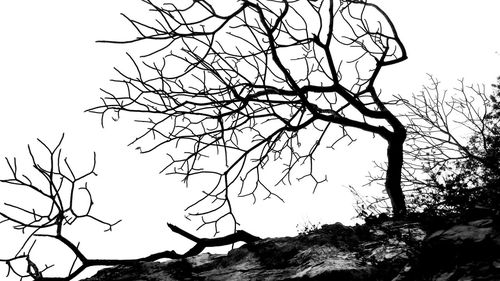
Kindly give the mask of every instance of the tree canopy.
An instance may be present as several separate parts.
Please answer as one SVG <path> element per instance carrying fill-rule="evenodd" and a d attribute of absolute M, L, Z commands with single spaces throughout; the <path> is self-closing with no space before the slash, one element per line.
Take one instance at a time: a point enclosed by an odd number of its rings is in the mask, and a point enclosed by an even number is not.
<path fill-rule="evenodd" d="M 237 1 L 223 4 L 213 1 L 170 2 L 161 6 L 149 0 L 143 0 L 151 9 L 151 18 L 137 20 L 125 16 L 137 32 L 137 37 L 129 40 L 104 42 L 145 44 L 150 51 L 139 58 L 129 54 L 135 68 L 133 73 L 120 70 L 116 82 L 124 86 L 124 90 L 104 90 L 103 104 L 90 110 L 106 116 L 110 114 L 116 119 L 125 114 L 130 114 L 146 124 L 147 128 L 133 143 L 146 153 L 164 147 L 170 159 L 164 170 L 168 174 L 183 175 L 186 182 L 193 176 L 203 176 L 204 185 L 212 184 L 204 190 L 204 196 L 187 208 L 190 216 L 201 216 L 203 224 L 217 225 L 222 218 L 230 218 L 237 224 L 231 205 L 231 198 L 235 196 L 256 198 L 259 191 L 265 192 L 264 198 L 278 196 L 270 189 L 274 184 L 289 183 L 296 178 L 310 177 L 318 184 L 326 180 L 314 173 L 314 156 L 320 148 L 332 147 L 342 138 L 350 138 L 348 129 L 355 128 L 380 136 L 388 141 L 388 167 L 386 187 L 396 215 L 404 214 L 406 210 L 400 183 L 402 159 L 402 144 L 406 136 L 404 127 L 386 107 L 393 103 L 383 98 L 373 85 L 382 67 L 406 60 L 406 52 L 389 17 L 376 5 L 362 1 L 338 1 L 334 0 L 312 1 Z M 265 169 L 274 166 L 281 170 L 270 179 L 264 176 Z"/>

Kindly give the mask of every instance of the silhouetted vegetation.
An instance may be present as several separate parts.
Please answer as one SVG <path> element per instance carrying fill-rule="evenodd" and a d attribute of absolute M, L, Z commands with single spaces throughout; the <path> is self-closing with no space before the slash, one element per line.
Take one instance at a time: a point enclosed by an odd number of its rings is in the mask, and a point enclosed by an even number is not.
<path fill-rule="evenodd" d="M 382 68 L 404 61 L 407 57 L 406 51 L 389 16 L 376 5 L 365 1 L 307 1 L 241 1 L 222 7 L 211 1 L 197 1 L 159 5 L 149 0 L 143 0 L 151 10 L 151 19 L 127 19 L 137 32 L 136 38 L 106 43 L 125 44 L 140 42 L 149 46 L 152 51 L 138 58 L 130 55 L 134 71 L 118 70 L 118 89 L 104 91 L 103 103 L 89 111 L 116 119 L 125 115 L 133 116 L 146 126 L 133 143 L 144 153 L 164 148 L 169 157 L 163 173 L 181 175 L 186 182 L 193 178 L 202 177 L 205 189 L 201 198 L 187 207 L 187 217 L 201 218 L 201 226 L 212 225 L 217 233 L 220 221 L 230 222 L 237 228 L 238 222 L 232 207 L 232 201 L 238 198 L 281 198 L 271 189 L 276 185 L 307 179 L 313 182 L 314 187 L 327 181 L 326 173 L 316 168 L 314 158 L 318 153 L 337 146 L 341 140 L 353 141 L 350 133 L 354 128 L 387 140 L 387 172 L 384 177 L 384 184 L 394 215 L 402 217 L 407 212 L 401 185 L 401 172 L 406 129 L 389 108 L 394 104 L 391 95 L 383 96 L 374 85 Z"/>
<path fill-rule="evenodd" d="M 411 111 L 409 131 L 408 168 L 405 179 L 414 187 L 408 201 L 414 210 L 422 210 L 439 215 L 451 214 L 474 215 L 488 214 L 492 215 L 500 210 L 500 102 L 499 83 L 493 85 L 494 91 L 491 95 L 487 94 L 484 86 L 477 85 L 465 86 L 464 81 L 459 81 L 459 86 L 451 93 L 441 89 L 438 80 L 431 76 L 431 86 L 425 87 L 423 92 L 414 96 L 413 101 L 405 102 Z"/>
<path fill-rule="evenodd" d="M 124 91 L 104 91 L 103 104 L 88 110 L 106 117 L 109 113 L 116 120 L 123 114 L 137 115 L 146 129 L 133 143 L 144 153 L 167 147 L 170 161 L 162 172 L 182 176 L 186 182 L 194 176 L 201 176 L 208 187 L 200 198 L 187 207 L 187 217 L 199 217 L 202 226 L 211 225 L 218 235 L 220 222 L 229 220 L 233 225 L 233 233 L 223 237 L 200 238 L 169 223 L 170 230 L 196 243 L 184 255 L 168 250 L 133 259 L 110 259 L 88 258 L 77 243 L 66 237 L 66 231 L 72 224 L 85 218 L 103 225 L 110 231 L 115 224 L 96 218 L 91 211 L 94 201 L 86 180 L 95 174 L 96 156 L 86 173 L 77 174 L 61 151 L 62 138 L 54 148 L 39 140 L 47 159 L 28 148 L 33 170 L 31 174 L 23 172 L 15 158 L 6 160 L 10 175 L 0 182 L 43 200 L 44 206 L 36 208 L 23 202 L 5 203 L 0 210 L 0 224 L 10 224 L 27 235 L 17 252 L 0 260 L 7 265 L 9 273 L 39 281 L 69 281 L 90 266 L 126 265 L 135 268 L 141 263 L 165 258 L 182 260 L 200 253 L 206 248 L 243 242 L 253 243 L 261 239 L 237 228 L 238 222 L 231 202 L 236 198 L 280 197 L 271 190 L 272 186 L 306 178 L 312 180 L 314 187 L 328 179 L 316 174 L 314 157 L 321 148 L 332 148 L 343 139 L 352 140 L 348 130 L 355 128 L 387 140 L 387 161 L 380 176 L 371 177 L 373 181 L 383 180 L 387 197 L 374 203 L 358 202 L 359 213 L 368 222 L 361 227 L 305 225 L 298 239 L 320 242 L 315 234 L 331 232 L 329 243 L 341 249 L 359 248 L 361 238 L 376 236 L 368 228 L 376 226 L 384 234 L 372 246 L 393 234 L 383 223 L 407 217 L 407 206 L 415 213 L 421 212 L 437 216 L 468 215 L 475 217 L 498 215 L 500 211 L 500 77 L 490 96 L 481 85 L 468 86 L 461 80 L 452 93 L 442 89 L 438 80 L 430 75 L 430 84 L 409 100 L 400 97 L 395 100 L 383 99 L 374 85 L 381 68 L 406 60 L 406 51 L 389 17 L 376 5 L 362 1 L 239 1 L 227 11 L 206 0 L 191 1 L 187 4 L 157 4 L 149 0 L 142 0 L 155 16 L 152 24 L 125 17 L 138 33 L 136 38 L 115 43 L 154 42 L 154 50 L 139 60 L 129 55 L 135 71 L 132 75 L 118 69 L 119 77 L 113 81 L 124 87 Z M 53 277 L 50 273 L 51 265 L 42 266 L 32 253 L 37 239 L 49 239 L 70 250 L 74 259 L 66 275 Z M 256 250 L 247 245 L 265 263 L 277 268 L 289 266 L 288 260 L 301 250 L 293 245 L 282 251 L 279 259 L 267 255 L 277 249 L 274 243 L 262 242 Z M 395 216 L 379 215 L 375 204 L 385 201 Z M 280 173 L 265 178 L 265 170 L 277 162 L 283 165 Z M 388 109 L 393 105 L 405 105 L 408 112 L 398 116 Z M 315 25 L 303 13 L 305 8 L 316 19 Z M 161 58 L 148 63 L 144 57 Z M 168 69 L 174 63 L 182 68 Z M 400 225 L 395 225 L 399 236 Z"/>

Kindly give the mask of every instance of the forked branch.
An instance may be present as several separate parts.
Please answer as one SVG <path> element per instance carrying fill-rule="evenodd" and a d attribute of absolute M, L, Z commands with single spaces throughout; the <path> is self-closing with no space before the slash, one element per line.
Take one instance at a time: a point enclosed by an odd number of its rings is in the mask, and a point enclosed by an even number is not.
<path fill-rule="evenodd" d="M 42 178 L 41 182 L 35 181 L 35 177 L 20 172 L 16 158 L 12 160 L 7 159 L 7 165 L 13 177 L 0 180 L 0 182 L 7 184 L 6 188 L 10 185 L 15 188 L 14 193 L 20 189 L 28 189 L 28 195 L 38 196 L 38 200 L 46 200 L 47 206 L 37 208 L 30 206 L 26 206 L 21 202 L 4 202 L 5 210 L 0 210 L 0 223 L 7 224 L 12 224 L 14 228 L 28 234 L 20 249 L 10 257 L 5 258 L 0 256 L 0 262 L 4 262 L 8 268 L 8 277 L 11 273 L 23 279 L 28 278 L 38 281 L 68 281 L 73 279 L 85 269 L 92 266 L 104 266 L 127 265 L 148 261 L 153 261 L 164 258 L 179 259 L 196 255 L 202 252 L 205 248 L 228 245 L 238 242 L 250 243 L 259 240 L 259 238 L 241 230 L 227 236 L 215 238 L 199 238 L 172 224 L 168 224 L 169 228 L 174 232 L 196 243 L 190 250 L 183 254 L 179 254 L 174 251 L 164 251 L 140 258 L 134 259 L 90 259 L 79 249 L 79 243 L 75 243 L 66 237 L 64 230 L 82 218 L 90 218 L 95 221 L 106 226 L 106 231 L 110 231 L 119 221 L 112 223 L 108 223 L 92 215 L 91 210 L 94 203 L 91 192 L 86 182 L 80 182 L 91 175 L 95 175 L 96 159 L 94 154 L 92 167 L 89 171 L 80 175 L 76 175 L 67 158 L 62 158 L 62 151 L 61 146 L 64 135 L 53 149 L 42 141 L 38 140 L 48 157 L 49 161 L 40 161 L 30 146 L 28 149 L 34 170 Z M 50 277 L 48 270 L 56 266 L 53 265 L 39 266 L 42 261 L 33 258 L 32 252 L 37 245 L 44 242 L 36 242 L 43 238 L 58 241 L 62 246 L 68 248 L 74 255 L 74 261 L 67 276 L 57 277 Z M 78 191 L 89 197 L 89 205 L 83 214 L 76 211 L 74 207 L 75 203 L 78 199 Z M 6 255 L 3 251 L 1 255 Z"/>

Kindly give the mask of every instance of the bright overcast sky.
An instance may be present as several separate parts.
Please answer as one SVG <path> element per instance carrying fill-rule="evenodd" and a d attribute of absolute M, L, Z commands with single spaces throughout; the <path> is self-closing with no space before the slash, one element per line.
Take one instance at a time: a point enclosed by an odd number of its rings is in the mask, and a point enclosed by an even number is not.
<path fill-rule="evenodd" d="M 123 39 L 134 33 L 120 13 L 135 14 L 144 7 L 139 0 L 92 0 L 82 1 L 60 0 L 0 1 L 0 158 L 17 156 L 19 161 L 29 161 L 25 145 L 35 143 L 37 137 L 55 144 L 61 133 L 66 132 L 64 147 L 68 156 L 84 170 L 90 163 L 92 152 L 97 152 L 97 170 L 99 177 L 92 181 L 96 215 L 108 220 L 123 219 L 113 233 L 102 233 L 100 226 L 90 227 L 85 224 L 77 231 L 70 233 L 74 241 L 82 241 L 82 248 L 91 257 L 136 257 L 167 249 L 184 250 L 188 245 L 169 233 L 166 227 L 167 220 L 193 232 L 199 223 L 184 220 L 184 207 L 199 195 L 201 190 L 193 187 L 188 189 L 180 183 L 158 173 L 162 166 L 162 155 L 141 155 L 127 145 L 139 132 L 130 121 L 114 123 L 108 120 L 104 129 L 100 128 L 99 117 L 83 111 L 99 103 L 100 87 L 110 87 L 109 79 L 115 77 L 113 67 L 127 63 L 124 46 L 96 44 L 98 39 Z M 408 95 L 419 90 L 427 80 L 426 73 L 433 74 L 448 85 L 453 86 L 457 78 L 465 78 L 467 82 L 492 84 L 500 73 L 500 38 L 497 34 L 500 27 L 500 0 L 467 1 L 463 0 L 374 0 L 388 13 L 408 51 L 409 60 L 384 69 L 376 85 L 387 95 L 397 94 Z M 312 188 L 305 183 L 283 188 L 280 192 L 287 202 L 283 204 L 276 200 L 268 200 L 251 206 L 250 202 L 242 202 L 239 212 L 241 228 L 260 236 L 294 235 L 297 224 L 318 223 L 349 222 L 354 215 L 347 185 L 359 186 L 366 182 L 366 176 L 374 161 L 383 159 L 385 146 L 383 142 L 361 134 L 356 143 L 343 151 L 341 146 L 322 163 L 329 171 L 329 183 L 322 186 L 312 195 Z M 4 226 L 0 225 L 0 258 L 4 258 L 5 247 Z M 5 178 L 5 164 L 0 162 L 0 177 Z M 0 264 L 0 275 L 5 271 Z"/>

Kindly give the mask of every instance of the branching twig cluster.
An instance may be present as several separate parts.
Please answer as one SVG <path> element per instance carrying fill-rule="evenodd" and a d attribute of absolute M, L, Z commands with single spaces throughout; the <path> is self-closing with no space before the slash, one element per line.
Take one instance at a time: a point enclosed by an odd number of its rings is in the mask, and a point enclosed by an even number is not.
<path fill-rule="evenodd" d="M 12 160 L 5 159 L 13 177 L 0 181 L 8 185 L 12 185 L 17 189 L 27 189 L 30 195 L 39 196 L 35 198 L 48 203 L 40 209 L 23 206 L 23 202 L 4 202 L 6 210 L 0 209 L 0 223 L 12 224 L 15 229 L 27 234 L 26 238 L 19 250 L 10 257 L 4 258 L 5 252 L 0 253 L 0 261 L 6 264 L 8 268 L 7 276 L 13 274 L 23 279 L 28 278 L 38 281 L 70 281 L 88 267 L 95 266 L 129 265 L 147 261 L 153 261 L 164 258 L 179 259 L 196 255 L 200 253 L 207 247 L 230 245 L 240 241 L 249 243 L 260 239 L 243 231 L 238 231 L 228 236 L 210 239 L 199 238 L 173 225 L 168 225 L 172 231 L 196 243 L 190 250 L 183 254 L 179 254 L 174 251 L 163 251 L 142 258 L 132 259 L 90 259 L 79 249 L 79 243 L 75 243 L 65 236 L 65 229 L 82 218 L 89 218 L 106 226 L 106 231 L 110 231 L 119 221 L 111 224 L 91 215 L 91 210 L 94 203 L 92 195 L 84 179 L 95 174 L 96 157 L 94 153 L 93 164 L 89 171 L 78 176 L 71 166 L 68 159 L 62 156 L 61 146 L 64 135 L 53 150 L 42 141 L 38 141 L 48 155 L 49 162 L 42 163 L 29 146 L 28 150 L 31 158 L 34 171 L 41 176 L 42 181 L 35 181 L 33 177 L 19 171 L 16 158 Z M 33 258 L 32 253 L 39 238 L 51 239 L 59 242 L 61 246 L 69 249 L 75 255 L 74 260 L 66 276 L 58 277 L 47 277 L 47 270 L 55 265 L 39 266 L 41 257 Z M 85 212 L 81 213 L 75 210 L 75 201 L 83 202 L 77 196 L 78 191 L 83 192 L 89 197 L 90 202 Z M 13 194 L 23 190 L 12 190 Z"/>
<path fill-rule="evenodd" d="M 47 203 L 41 208 L 24 207 L 21 202 L 3 202 L 5 208 L 0 209 L 1 222 L 13 224 L 13 228 L 27 234 L 25 241 L 13 258 L 0 260 L 7 263 L 9 270 L 22 277 L 39 278 L 44 271 L 53 266 L 46 266 L 42 269 L 37 267 L 34 261 L 30 259 L 30 254 L 38 238 L 43 237 L 56 239 L 65 244 L 72 250 L 76 250 L 78 246 L 71 243 L 63 237 L 63 227 L 83 218 L 89 218 L 106 226 L 106 230 L 111 230 L 116 223 L 108 223 L 92 215 L 91 212 L 94 202 L 85 180 L 90 176 L 95 175 L 96 156 L 94 154 L 92 167 L 85 173 L 77 174 L 73 169 L 68 158 L 63 157 L 61 146 L 64 136 L 63 136 L 53 150 L 42 141 L 38 140 L 47 155 L 48 161 L 41 163 L 29 145 L 28 148 L 33 170 L 35 174 L 31 175 L 26 174 L 18 169 L 18 163 L 16 158 L 11 159 L 5 158 L 12 177 L 0 180 L 1 183 L 15 187 L 11 193 L 29 194 L 30 198 L 25 198 L 25 201 L 35 200 Z M 83 193 L 88 197 L 88 205 L 83 212 L 75 209 L 76 201 L 84 202 L 78 199 Z M 20 261 L 25 261 L 27 270 L 24 274 L 13 265 Z"/>
<path fill-rule="evenodd" d="M 202 225 L 213 225 L 217 234 L 220 221 L 230 217 L 236 230 L 237 223 L 231 203 L 233 196 L 250 198 L 255 202 L 259 192 L 265 192 L 264 198 L 280 197 L 270 189 L 275 184 L 289 183 L 298 179 L 311 178 L 316 186 L 326 181 L 326 177 L 315 174 L 314 157 L 320 148 L 331 147 L 344 138 L 353 141 L 346 128 L 354 127 L 392 140 L 393 136 L 404 139 L 404 129 L 395 116 L 391 114 L 375 89 L 374 82 L 381 68 L 405 60 L 406 53 L 391 21 L 378 6 L 360 1 L 339 1 L 333 0 L 311 1 L 272 1 L 268 0 L 240 1 L 230 9 L 223 9 L 211 0 L 189 1 L 178 7 L 171 3 L 159 5 L 149 0 L 142 0 L 150 7 L 153 14 L 151 24 L 126 17 L 139 34 L 135 39 L 124 41 L 103 41 L 117 43 L 149 42 L 152 50 L 139 60 L 129 56 L 136 71 L 133 75 L 117 70 L 120 76 L 115 82 L 123 85 L 125 93 L 104 90 L 103 104 L 89 110 L 105 117 L 110 113 L 115 120 L 125 113 L 137 116 L 148 128 L 133 143 L 144 153 L 166 147 L 170 161 L 163 171 L 168 174 L 183 175 L 186 182 L 193 176 L 201 176 L 205 185 L 212 184 L 205 189 L 202 198 L 187 207 L 188 216 L 202 217 Z M 279 169 L 281 174 L 276 181 L 264 176 L 270 167 Z M 340 126 L 340 137 L 330 135 Z M 390 124 L 392 131 L 380 124 Z M 278 161 L 282 166 L 274 166 Z"/>

